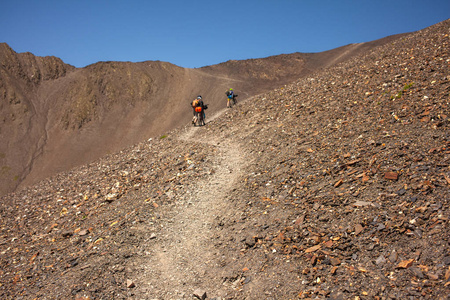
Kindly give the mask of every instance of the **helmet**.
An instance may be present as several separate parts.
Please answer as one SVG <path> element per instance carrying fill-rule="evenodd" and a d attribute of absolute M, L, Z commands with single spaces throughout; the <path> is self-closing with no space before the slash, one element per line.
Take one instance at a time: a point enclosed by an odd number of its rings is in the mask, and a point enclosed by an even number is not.
<path fill-rule="evenodd" d="M 202 99 L 201 95 L 199 95 L 198 94 L 197 99 Z"/>
<path fill-rule="evenodd" d="M 230 88 L 230 91 L 234 89 Z"/>

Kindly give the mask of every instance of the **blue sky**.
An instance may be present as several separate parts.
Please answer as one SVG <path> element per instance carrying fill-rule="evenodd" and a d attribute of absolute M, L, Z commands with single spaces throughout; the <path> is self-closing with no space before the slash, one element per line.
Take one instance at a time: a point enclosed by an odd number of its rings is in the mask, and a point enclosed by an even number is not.
<path fill-rule="evenodd" d="M 196 0 L 40 0 L 0 0 L 0 42 L 6 42 L 15 52 L 30 52 L 38 56 L 55 56 L 76 67 L 82 67 L 100 61 L 138 61 L 157 60 L 169 62 L 185 68 L 194 68 L 216 64 L 232 59 L 239 60 L 298 52 L 321 52 L 352 43 L 366 42 L 399 33 L 417 31 L 450 18 L 450 0 L 375 0 L 371 1 L 359 0 L 238 0 L 234 1 Z"/>

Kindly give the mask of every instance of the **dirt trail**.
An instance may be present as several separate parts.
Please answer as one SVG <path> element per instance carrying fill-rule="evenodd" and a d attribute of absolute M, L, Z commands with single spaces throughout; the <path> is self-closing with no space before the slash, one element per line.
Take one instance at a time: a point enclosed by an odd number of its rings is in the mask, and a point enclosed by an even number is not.
<path fill-rule="evenodd" d="M 347 50 L 346 50 L 328 62 L 326 64 L 324 67 L 327 68 L 332 66 L 340 62 L 345 57 L 350 55 L 351 57 L 352 53 L 356 53 L 358 48 L 362 47 L 364 43 L 356 43 L 354 44 L 348 45 L 348 46 Z"/>
<path fill-rule="evenodd" d="M 223 296 L 225 292 L 221 281 L 221 277 L 218 273 L 221 269 L 221 255 L 214 245 L 215 229 L 218 220 L 225 214 L 233 211 L 226 198 L 241 176 L 244 160 L 239 145 L 209 139 L 206 143 L 217 146 L 217 152 L 213 159 L 215 172 L 203 181 L 197 183 L 194 189 L 186 190 L 182 196 L 177 199 L 174 207 L 164 224 L 154 241 L 149 241 L 148 261 L 142 266 L 143 272 L 139 284 L 140 290 L 144 294 L 137 293 L 136 296 L 147 299 L 192 299 L 193 292 L 198 289 L 208 292 L 208 297 L 215 296 Z M 197 131 L 206 130 L 206 127 L 192 127 L 179 137 L 180 141 L 188 144 L 194 142 L 193 136 Z M 215 115 L 208 120 L 210 121 L 219 115 Z"/>

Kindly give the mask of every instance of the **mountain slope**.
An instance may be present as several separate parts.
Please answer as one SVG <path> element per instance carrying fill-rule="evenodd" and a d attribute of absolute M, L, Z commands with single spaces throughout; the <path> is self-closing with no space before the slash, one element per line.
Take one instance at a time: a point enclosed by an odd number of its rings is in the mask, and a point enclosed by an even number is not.
<path fill-rule="evenodd" d="M 53 57 L 41 58 L 28 53 L 17 54 L 6 44 L 0 43 L 0 116 L 2 124 L 0 128 L 0 194 L 10 190 L 19 183 L 22 178 L 30 171 L 33 159 L 42 152 L 46 137 L 44 128 L 48 112 L 42 109 L 41 101 L 36 97 L 36 91 L 40 83 L 58 79 L 75 68 L 65 64 L 60 59 Z"/>
<path fill-rule="evenodd" d="M 114 152 L 152 136 L 161 135 L 172 129 L 189 122 L 191 113 L 188 104 L 196 95 L 201 94 L 209 105 L 209 115 L 224 107 L 224 91 L 231 87 L 235 89 L 242 100 L 291 82 L 320 68 L 331 65 L 390 41 L 395 38 L 387 38 L 377 41 L 356 45 L 349 45 L 322 53 L 306 54 L 298 53 L 244 61 L 230 61 L 222 64 L 196 69 L 185 69 L 163 62 L 122 63 L 116 62 L 100 62 L 78 70 L 54 57 L 36 57 L 29 53 L 16 53 L 6 44 L 0 44 L 0 76 L 2 129 L 0 133 L 0 195 L 18 188 L 27 186 L 56 173 L 90 162 L 108 153 Z"/>
<path fill-rule="evenodd" d="M 447 299 L 450 278 L 449 227 L 450 172 L 449 165 L 449 49 L 450 19 L 439 24 L 402 38 L 331 68 L 321 70 L 287 85 L 254 97 L 230 110 L 223 110 L 204 127 L 180 127 L 167 133 L 167 137 L 147 140 L 89 164 L 59 174 L 42 182 L 1 198 L 0 243 L 0 294 L 2 298 L 47 299 L 103 299 L 107 298 L 156 299 L 191 299 L 195 293 L 199 298 L 246 299 L 386 299 L 411 298 Z"/>

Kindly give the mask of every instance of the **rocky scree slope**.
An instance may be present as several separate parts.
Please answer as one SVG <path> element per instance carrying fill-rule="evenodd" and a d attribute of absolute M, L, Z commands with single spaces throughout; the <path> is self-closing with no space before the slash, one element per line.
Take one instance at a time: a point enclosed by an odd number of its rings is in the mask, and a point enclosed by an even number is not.
<path fill-rule="evenodd" d="M 228 113 L 214 124 L 204 136 L 216 135 L 244 146 L 252 160 L 240 185 L 229 198 L 238 208 L 234 218 L 219 219 L 218 226 L 223 232 L 216 237 L 219 248 L 236 253 L 225 268 L 231 273 L 222 280 L 238 281 L 232 298 L 243 299 L 356 299 L 446 299 L 450 286 L 449 209 L 450 190 L 449 147 L 449 46 L 450 22 L 446 21 L 341 64 L 266 94 L 255 97 L 238 110 Z"/>
<path fill-rule="evenodd" d="M 448 232 L 450 171 L 449 164 L 449 21 L 441 23 L 393 42 L 335 67 L 323 70 L 284 87 L 256 96 L 226 112 L 193 133 L 187 141 L 181 138 L 190 128 L 182 128 L 169 132 L 166 137 L 143 142 L 84 166 L 59 174 L 40 183 L 3 197 L 0 202 L 0 295 L 6 299 L 106 299 L 192 299 L 194 293 L 217 299 L 355 299 L 446 299 L 448 292 L 450 269 L 449 236 Z M 220 146 L 238 145 L 244 158 L 237 184 L 222 200 L 230 204 L 227 210 L 216 216 L 207 237 L 213 246 L 216 258 L 200 276 L 192 279 L 188 270 L 176 272 L 185 272 L 184 290 L 174 290 L 155 279 L 141 280 L 144 274 L 142 263 L 158 254 L 157 247 L 165 242 L 159 235 L 164 228 L 172 226 L 167 217 L 185 217 L 173 213 L 194 200 L 188 196 L 199 187 L 195 182 L 205 182 L 219 171 Z M 221 187 L 204 186 L 205 190 L 213 193 Z"/>

